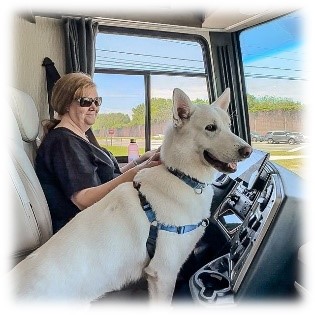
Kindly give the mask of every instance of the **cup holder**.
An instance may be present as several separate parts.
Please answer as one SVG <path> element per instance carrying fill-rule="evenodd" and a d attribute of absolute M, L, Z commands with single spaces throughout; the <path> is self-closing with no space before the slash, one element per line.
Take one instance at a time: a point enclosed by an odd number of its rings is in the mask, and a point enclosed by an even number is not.
<path fill-rule="evenodd" d="M 230 283 L 229 279 L 220 273 L 214 271 L 204 270 L 195 276 L 195 280 L 200 289 L 199 294 L 201 299 L 215 301 L 219 295 L 220 298 L 230 291 Z"/>
<path fill-rule="evenodd" d="M 230 278 L 230 266 L 231 268 L 230 254 L 229 253 L 210 262 L 206 265 L 200 269 L 191 277 L 189 282 L 190 290 L 193 299 L 201 303 L 212 304 L 212 303 L 219 304 L 234 304 L 234 295 Z"/>

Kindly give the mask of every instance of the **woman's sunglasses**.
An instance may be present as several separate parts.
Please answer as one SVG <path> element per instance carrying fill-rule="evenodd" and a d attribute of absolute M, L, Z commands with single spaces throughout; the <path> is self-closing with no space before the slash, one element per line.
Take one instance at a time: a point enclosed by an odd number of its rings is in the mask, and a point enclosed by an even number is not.
<path fill-rule="evenodd" d="M 93 102 L 98 108 L 101 105 L 102 101 L 102 97 L 97 97 L 93 99 L 93 98 L 86 97 L 82 97 L 75 100 L 78 101 L 81 107 L 90 107 L 92 104 Z"/>

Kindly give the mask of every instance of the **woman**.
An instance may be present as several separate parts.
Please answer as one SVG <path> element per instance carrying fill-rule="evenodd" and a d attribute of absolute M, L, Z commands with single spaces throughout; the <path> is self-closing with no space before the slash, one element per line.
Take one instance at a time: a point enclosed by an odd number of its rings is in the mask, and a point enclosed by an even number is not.
<path fill-rule="evenodd" d="M 71 73 L 63 76 L 56 83 L 52 91 L 51 104 L 55 111 L 59 114 L 60 120 L 50 121 L 45 127 L 47 133 L 39 147 L 35 162 L 35 169 L 46 197 L 51 214 L 54 234 L 78 213 L 101 199 L 121 183 L 132 181 L 137 172 L 142 169 L 160 164 L 159 155 L 156 151 L 148 151 L 137 160 L 119 168 L 118 163 L 111 153 L 104 149 L 102 150 L 90 143 L 85 133 L 95 122 L 102 100 L 97 93 L 96 86 L 89 75 L 82 73 Z"/>

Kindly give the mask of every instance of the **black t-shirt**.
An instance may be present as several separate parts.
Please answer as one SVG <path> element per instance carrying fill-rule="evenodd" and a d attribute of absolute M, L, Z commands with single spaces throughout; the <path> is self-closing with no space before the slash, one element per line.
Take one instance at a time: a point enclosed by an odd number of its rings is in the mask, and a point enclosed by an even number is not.
<path fill-rule="evenodd" d="M 35 162 L 35 169 L 47 200 L 52 219 L 54 233 L 63 226 L 80 211 L 71 201 L 71 197 L 74 193 L 90 187 L 94 187 L 109 181 L 121 174 L 117 161 L 111 153 L 105 149 L 101 150 L 89 142 L 78 136 L 70 130 L 63 127 L 51 130 L 46 136 L 38 150 Z"/>

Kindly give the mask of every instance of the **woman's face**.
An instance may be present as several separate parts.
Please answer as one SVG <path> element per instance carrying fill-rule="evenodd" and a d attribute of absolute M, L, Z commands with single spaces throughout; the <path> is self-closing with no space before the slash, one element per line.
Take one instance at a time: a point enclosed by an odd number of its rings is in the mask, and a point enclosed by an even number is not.
<path fill-rule="evenodd" d="M 69 115 L 71 119 L 78 127 L 84 131 L 88 129 L 95 123 L 96 117 L 99 111 L 99 106 L 96 106 L 94 102 L 88 107 L 82 107 L 80 106 L 80 102 L 76 100 L 72 100 L 74 101 L 70 104 L 69 111 Z M 98 95 L 97 91 L 95 87 L 91 87 L 83 89 L 82 97 L 95 99 Z"/>

